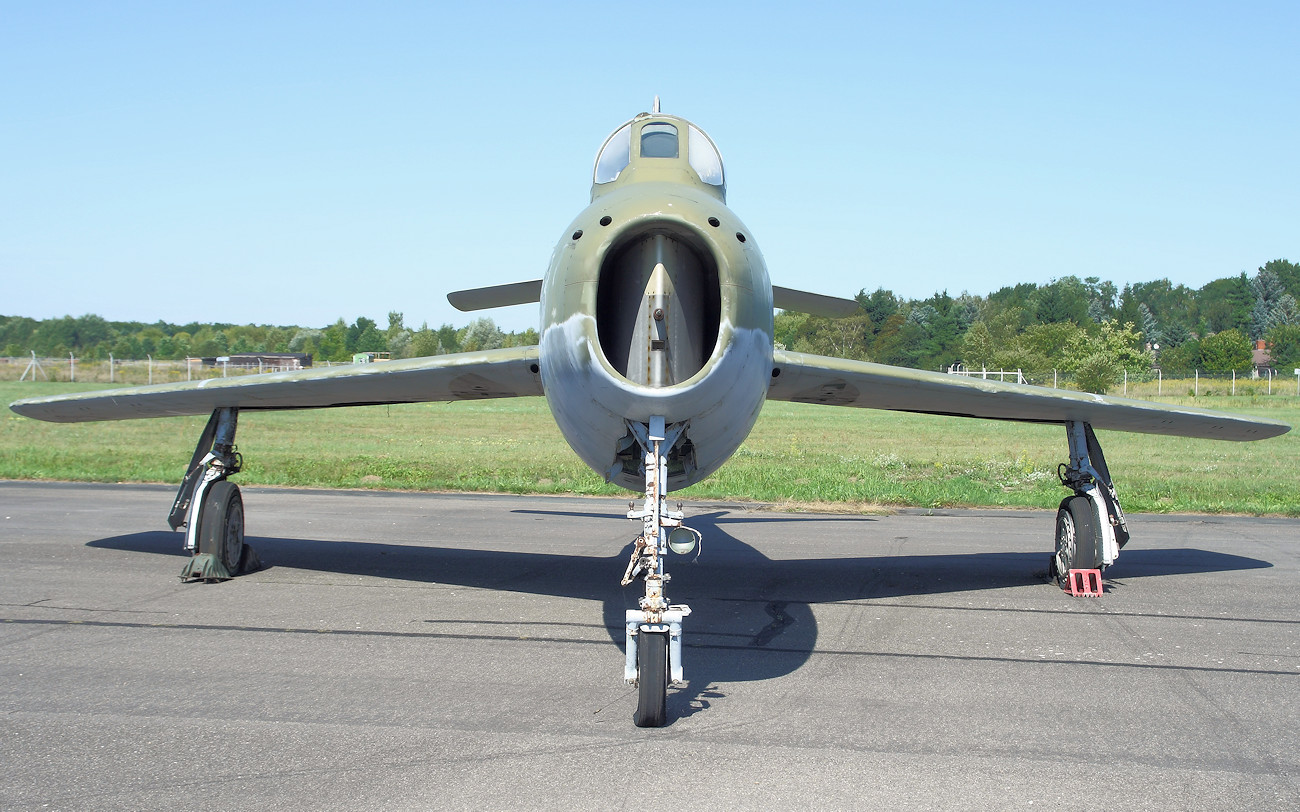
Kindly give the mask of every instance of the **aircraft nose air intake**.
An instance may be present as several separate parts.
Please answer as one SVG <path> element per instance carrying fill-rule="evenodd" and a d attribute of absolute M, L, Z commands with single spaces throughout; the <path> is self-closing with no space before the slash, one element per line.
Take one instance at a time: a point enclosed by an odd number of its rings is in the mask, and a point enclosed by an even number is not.
<path fill-rule="evenodd" d="M 719 316 L 718 272 L 710 251 L 662 228 L 632 236 L 610 253 L 600 270 L 597 316 L 601 346 L 612 366 L 632 384 L 657 388 L 682 383 L 702 369 L 717 339 Z"/>

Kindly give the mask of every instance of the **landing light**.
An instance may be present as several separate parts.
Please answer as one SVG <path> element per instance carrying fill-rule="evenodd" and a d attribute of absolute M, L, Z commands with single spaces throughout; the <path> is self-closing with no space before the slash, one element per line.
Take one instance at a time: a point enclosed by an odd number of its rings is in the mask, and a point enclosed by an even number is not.
<path fill-rule="evenodd" d="M 686 555 L 690 553 L 695 549 L 698 538 L 698 533 L 690 528 L 682 527 L 677 527 L 669 533 L 668 544 L 669 548 L 675 553 L 681 555 Z"/>

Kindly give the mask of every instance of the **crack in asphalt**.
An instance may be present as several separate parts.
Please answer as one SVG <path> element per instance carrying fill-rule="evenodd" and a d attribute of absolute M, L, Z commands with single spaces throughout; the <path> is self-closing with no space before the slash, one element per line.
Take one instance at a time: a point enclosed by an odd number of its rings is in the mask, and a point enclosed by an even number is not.
<path fill-rule="evenodd" d="M 761 651 L 807 657 L 813 655 L 823 656 L 970 662 L 1037 664 L 1179 672 L 1242 674 L 1266 676 L 1300 676 L 1300 669 L 1294 671 L 1262 669 L 1123 662 L 944 654 L 762 646 L 752 642 L 747 645 L 712 643 L 684 643 L 685 648 L 705 650 Z M 418 639 L 487 640 L 511 642 L 563 643 L 582 645 L 610 645 L 609 639 L 596 639 L 440 632 L 415 632 L 351 629 L 289 628 L 211 624 L 153 623 L 49 619 L 0 618 L 0 624 L 59 627 L 121 628 L 151 630 L 209 631 Z"/>

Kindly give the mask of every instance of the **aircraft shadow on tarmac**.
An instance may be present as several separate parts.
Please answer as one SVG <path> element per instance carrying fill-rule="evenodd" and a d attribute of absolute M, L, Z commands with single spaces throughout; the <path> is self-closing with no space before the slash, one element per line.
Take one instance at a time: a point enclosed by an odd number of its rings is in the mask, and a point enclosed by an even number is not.
<path fill-rule="evenodd" d="M 671 555 L 669 598 L 692 605 L 693 613 L 686 625 L 684 658 L 689 685 L 670 696 L 672 716 L 681 717 L 706 708 L 719 683 L 776 678 L 797 671 L 815 650 L 818 634 L 812 604 L 880 599 L 1047 584 L 1048 553 L 995 552 L 951 555 L 881 555 L 852 558 L 773 560 L 728 532 L 726 526 L 782 522 L 796 535 L 800 525 L 822 521 L 870 523 L 870 517 L 727 517 L 726 510 L 693 516 L 690 524 L 705 535 L 702 553 L 697 560 Z M 295 538 L 249 537 L 266 570 L 280 567 L 601 601 L 604 627 L 621 651 L 624 643 L 624 611 L 635 607 L 643 590 L 640 580 L 625 588 L 618 585 L 632 547 L 630 542 L 610 557 Z M 1272 567 L 1271 563 L 1246 557 L 1188 548 L 1150 550 L 1129 548 L 1107 574 L 1108 583 L 1123 579 Z M 87 547 L 183 556 L 178 533 L 144 532 L 91 541 Z M 518 511 L 559 516 L 626 519 L 616 514 L 579 514 L 543 511 Z"/>

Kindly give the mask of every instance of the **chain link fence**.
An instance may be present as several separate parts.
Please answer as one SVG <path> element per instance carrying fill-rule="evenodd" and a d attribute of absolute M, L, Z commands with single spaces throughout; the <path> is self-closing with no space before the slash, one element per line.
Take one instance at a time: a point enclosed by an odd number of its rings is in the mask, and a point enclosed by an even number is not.
<path fill-rule="evenodd" d="M 0 357 L 0 381 L 38 380 L 87 382 L 132 385 L 165 383 L 282 371 L 280 367 L 265 364 L 261 367 L 203 363 L 203 359 L 173 360 L 87 360 L 63 358 L 36 358 L 29 357 Z M 1167 397 L 1264 396 L 1300 396 L 1300 375 L 1283 375 L 1276 371 L 1264 371 L 1257 373 L 1213 373 L 1197 370 L 1152 370 L 1147 374 L 1119 377 L 1106 394 L 1143 399 Z M 1051 388 L 1079 390 L 1074 374 L 1060 371 L 1030 372 L 1019 370 L 965 370 L 958 373 L 968 377 L 1024 383 Z"/>
<path fill-rule="evenodd" d="M 0 356 L 0 381 L 44 380 L 69 382 L 117 383 L 124 386 L 167 383 L 283 371 L 294 367 L 267 364 L 246 366 L 226 363 L 205 363 L 203 359 L 195 358 L 184 360 L 85 360 L 73 358 L 9 357 Z"/>
<path fill-rule="evenodd" d="M 1208 372 L 1201 370 L 1168 370 L 1154 369 L 1139 375 L 1128 373 L 1120 375 L 1105 394 L 1141 399 L 1168 397 L 1264 396 L 1300 396 L 1300 375 L 1284 375 L 1275 370 L 1264 370 L 1256 373 Z M 1074 373 L 1055 370 L 1043 372 L 1029 372 L 1018 370 L 963 370 L 953 373 L 965 376 L 1077 391 L 1081 390 Z"/>

